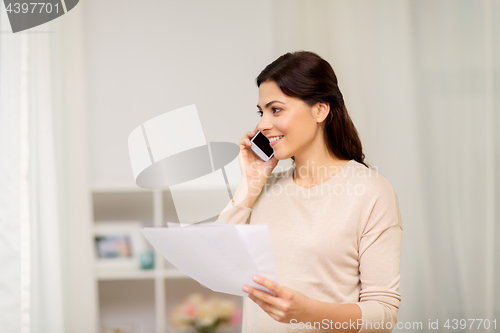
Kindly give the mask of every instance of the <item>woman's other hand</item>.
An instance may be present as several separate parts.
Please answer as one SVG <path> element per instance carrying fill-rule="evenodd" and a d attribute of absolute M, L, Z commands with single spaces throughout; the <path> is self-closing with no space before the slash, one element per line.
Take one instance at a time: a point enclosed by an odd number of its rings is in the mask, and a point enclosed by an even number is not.
<path fill-rule="evenodd" d="M 299 322 L 301 322 L 307 315 L 308 303 L 310 299 L 302 293 L 278 284 L 262 277 L 257 276 L 253 278 L 255 282 L 265 287 L 277 295 L 275 296 L 268 293 L 246 285 L 243 287 L 243 291 L 248 293 L 249 298 L 257 304 L 274 319 L 279 322 L 289 324 L 293 318 Z"/>

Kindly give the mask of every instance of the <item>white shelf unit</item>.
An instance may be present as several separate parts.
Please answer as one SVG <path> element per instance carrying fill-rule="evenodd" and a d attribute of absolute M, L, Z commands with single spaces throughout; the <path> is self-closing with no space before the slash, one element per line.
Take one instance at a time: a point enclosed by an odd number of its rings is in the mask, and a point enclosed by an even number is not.
<path fill-rule="evenodd" d="M 242 303 L 242 297 L 216 293 L 196 282 L 177 269 L 155 251 L 155 266 L 153 270 L 125 269 L 96 269 L 95 274 L 98 292 L 99 320 L 100 326 L 113 327 L 121 327 L 131 330 L 135 333 L 172 333 L 177 331 L 170 325 L 169 316 L 175 306 L 190 293 L 197 292 L 207 295 L 215 295 L 233 300 L 241 309 Z M 164 227 L 167 221 L 178 222 L 172 199 L 168 190 L 146 190 L 135 187 L 131 188 L 123 187 L 94 187 L 92 193 L 94 217 L 95 223 L 102 221 L 110 222 L 114 221 L 121 222 L 129 220 L 141 221 L 144 226 Z M 241 326 L 228 327 L 221 328 L 220 333 L 235 333 L 241 331 Z"/>

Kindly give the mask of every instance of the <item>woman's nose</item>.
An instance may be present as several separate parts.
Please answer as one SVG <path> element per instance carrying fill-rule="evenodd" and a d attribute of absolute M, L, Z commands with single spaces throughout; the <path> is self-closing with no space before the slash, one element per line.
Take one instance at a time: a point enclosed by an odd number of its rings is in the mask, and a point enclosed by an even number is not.
<path fill-rule="evenodd" d="M 269 117 L 264 114 L 261 118 L 261 119 L 258 125 L 258 130 L 262 132 L 263 133 L 265 133 L 265 131 L 268 131 L 272 129 L 272 124 L 269 119 Z"/>

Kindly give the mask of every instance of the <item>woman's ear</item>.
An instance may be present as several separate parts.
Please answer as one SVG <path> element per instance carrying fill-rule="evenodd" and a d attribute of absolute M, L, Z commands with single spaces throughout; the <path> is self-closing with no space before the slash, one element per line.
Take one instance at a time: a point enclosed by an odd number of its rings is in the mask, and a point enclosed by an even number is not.
<path fill-rule="evenodd" d="M 326 118 L 328 115 L 330 111 L 330 108 L 329 103 L 322 102 L 318 102 L 315 107 L 317 108 L 316 115 L 316 121 L 319 123 L 323 122 Z"/>

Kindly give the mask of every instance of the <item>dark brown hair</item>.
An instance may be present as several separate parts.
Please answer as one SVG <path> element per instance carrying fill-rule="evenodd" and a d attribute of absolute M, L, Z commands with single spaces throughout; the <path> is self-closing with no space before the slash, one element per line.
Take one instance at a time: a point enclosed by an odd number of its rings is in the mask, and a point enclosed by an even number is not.
<path fill-rule="evenodd" d="M 324 122 L 324 137 L 328 150 L 336 157 L 340 159 L 353 159 L 369 168 L 364 161 L 365 156 L 362 150 L 362 145 L 357 131 L 348 113 L 337 82 L 337 78 L 330 64 L 315 53 L 306 51 L 299 51 L 291 53 L 287 53 L 281 56 L 266 67 L 255 80 L 259 88 L 262 82 L 274 81 L 286 95 L 303 100 L 307 105 L 312 106 L 319 102 L 329 103 L 330 111 Z"/>

